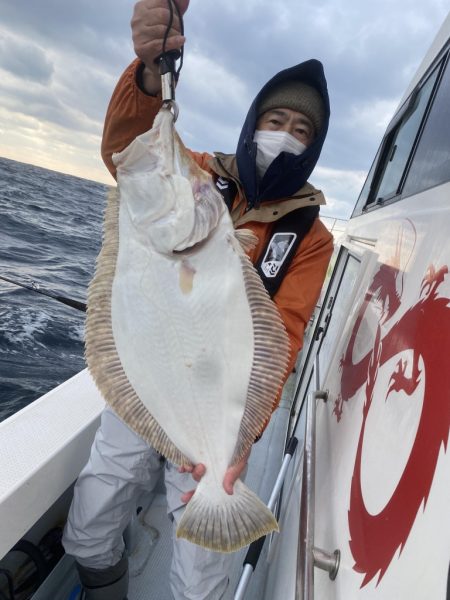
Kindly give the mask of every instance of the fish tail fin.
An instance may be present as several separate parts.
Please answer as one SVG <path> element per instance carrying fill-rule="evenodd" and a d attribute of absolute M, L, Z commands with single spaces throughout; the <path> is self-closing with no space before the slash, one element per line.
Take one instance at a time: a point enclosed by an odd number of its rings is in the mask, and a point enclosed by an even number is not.
<path fill-rule="evenodd" d="M 213 551 L 227 553 L 236 551 L 272 531 L 278 531 L 278 524 L 272 513 L 262 501 L 246 486 L 238 479 L 234 486 L 234 495 L 229 495 L 221 488 L 220 497 L 212 499 L 210 494 L 205 493 L 201 481 L 194 495 L 187 505 L 177 529 L 177 537 L 182 538 Z"/>

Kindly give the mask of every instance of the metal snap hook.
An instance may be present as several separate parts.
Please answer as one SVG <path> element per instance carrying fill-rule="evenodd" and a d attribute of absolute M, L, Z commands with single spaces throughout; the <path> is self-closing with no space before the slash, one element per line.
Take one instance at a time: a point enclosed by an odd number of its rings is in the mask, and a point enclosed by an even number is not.
<path fill-rule="evenodd" d="M 177 104 L 175 100 L 166 100 L 164 101 L 163 102 L 163 107 L 171 112 L 172 112 L 174 123 L 177 119 L 179 114 L 179 109 Z"/>

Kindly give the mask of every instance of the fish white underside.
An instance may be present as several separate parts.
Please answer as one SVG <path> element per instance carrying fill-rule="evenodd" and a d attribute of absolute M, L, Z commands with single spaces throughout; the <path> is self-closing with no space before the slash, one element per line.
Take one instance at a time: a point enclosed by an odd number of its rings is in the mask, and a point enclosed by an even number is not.
<path fill-rule="evenodd" d="M 171 113 L 161 110 L 152 129 L 138 138 L 121 153 L 113 157 L 118 167 L 119 193 L 110 197 L 105 218 L 105 238 L 89 293 L 86 333 L 86 357 L 95 381 L 105 398 L 128 425 L 170 460 L 178 464 L 205 463 L 206 471 L 180 522 L 177 534 L 212 550 L 232 551 L 277 528 L 276 520 L 258 498 L 238 480 L 232 497 L 224 492 L 222 482 L 227 467 L 239 460 L 250 447 L 269 416 L 275 396 L 283 380 L 288 356 L 288 341 L 281 320 L 260 279 L 241 247 L 227 210 L 210 177 L 195 164 L 174 132 Z"/>
<path fill-rule="evenodd" d="M 138 396 L 181 452 L 195 465 L 200 462 L 220 468 L 222 474 L 231 461 L 244 411 L 253 358 L 253 326 L 243 278 L 240 258 L 230 238 L 233 230 L 228 215 L 223 212 L 222 221 L 208 240 L 200 249 L 185 253 L 184 257 L 163 255 L 136 239 L 127 208 L 121 205 L 119 221 L 120 240 L 117 264 L 112 293 L 112 320 L 115 343 L 124 369 Z M 187 292 L 182 290 L 183 269 L 192 273 L 191 289 Z"/>

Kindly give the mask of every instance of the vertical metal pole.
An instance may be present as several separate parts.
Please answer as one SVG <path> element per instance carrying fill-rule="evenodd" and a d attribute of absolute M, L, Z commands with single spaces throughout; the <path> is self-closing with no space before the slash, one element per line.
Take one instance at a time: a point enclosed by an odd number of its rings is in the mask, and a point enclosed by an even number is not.
<path fill-rule="evenodd" d="M 306 410 L 305 444 L 304 449 L 301 499 L 301 508 L 299 538 L 297 557 L 297 573 L 296 596 L 298 600 L 313 600 L 313 573 L 314 565 L 312 551 L 314 531 L 314 479 L 315 475 L 314 460 L 315 438 L 315 414 L 316 392 L 309 392 Z"/>
<path fill-rule="evenodd" d="M 297 553 L 297 567 L 296 600 L 314 600 L 314 570 L 315 566 L 328 572 L 330 579 L 335 579 L 339 569 L 340 553 L 338 549 L 331 554 L 314 546 L 315 489 L 316 485 L 316 418 L 317 400 L 327 400 L 328 393 L 320 390 L 319 358 L 316 354 L 315 367 L 315 378 L 317 390 L 309 393 L 306 408 L 305 443 L 303 454 L 303 471 L 298 548 Z"/>
<path fill-rule="evenodd" d="M 315 387 L 316 391 L 320 390 L 320 369 L 319 358 L 319 354 L 317 353 L 315 357 L 314 369 L 315 373 Z"/>
<path fill-rule="evenodd" d="M 299 537 L 297 557 L 297 567 L 296 600 L 314 600 L 314 556 L 313 552 L 314 536 L 315 490 L 315 457 L 316 435 L 316 404 L 318 399 L 326 399 L 326 392 L 320 391 L 319 356 L 315 357 L 315 373 L 316 391 L 309 392 L 306 409 L 305 442 L 304 449 L 301 500 L 301 507 Z"/>

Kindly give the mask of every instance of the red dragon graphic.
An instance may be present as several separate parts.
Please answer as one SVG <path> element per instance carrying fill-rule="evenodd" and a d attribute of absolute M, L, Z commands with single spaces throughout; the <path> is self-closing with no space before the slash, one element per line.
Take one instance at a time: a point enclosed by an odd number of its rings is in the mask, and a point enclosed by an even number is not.
<path fill-rule="evenodd" d="M 395 322 L 383 338 L 381 326 L 394 316 L 400 306 L 401 296 L 395 286 L 403 275 L 397 268 L 382 264 L 376 274 L 366 294 L 356 319 L 348 345 L 342 360 L 341 395 L 335 404 L 334 411 L 338 421 L 342 418 L 344 403 L 354 396 L 358 389 L 365 385 L 365 399 L 362 422 L 351 485 L 350 507 L 348 513 L 351 551 L 355 561 L 354 570 L 365 575 L 361 585 L 363 587 L 379 573 L 377 584 L 381 581 L 397 550 L 401 552 L 407 540 L 422 503 L 425 510 L 441 446 L 447 448 L 450 424 L 449 396 L 450 392 L 450 370 L 447 365 L 450 352 L 450 317 L 449 298 L 438 297 L 438 290 L 448 272 L 447 265 L 437 269 L 430 265 L 422 283 L 418 301 Z M 393 391 L 403 391 L 410 397 L 424 377 L 424 398 L 418 429 L 409 458 L 393 495 L 379 514 L 370 514 L 365 506 L 361 481 L 361 458 L 367 419 L 372 403 L 375 384 L 379 368 L 395 355 L 406 350 L 413 350 L 412 376 L 406 377 L 407 360 L 400 360 L 390 378 L 386 402 Z M 369 304 L 376 299 L 382 303 L 382 315 L 377 327 L 373 349 L 355 364 L 352 359 L 359 328 Z M 423 373 L 419 366 L 420 358 L 424 366 Z"/>

